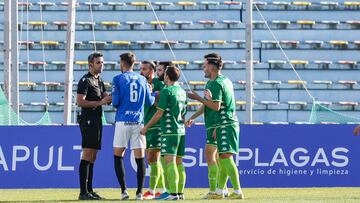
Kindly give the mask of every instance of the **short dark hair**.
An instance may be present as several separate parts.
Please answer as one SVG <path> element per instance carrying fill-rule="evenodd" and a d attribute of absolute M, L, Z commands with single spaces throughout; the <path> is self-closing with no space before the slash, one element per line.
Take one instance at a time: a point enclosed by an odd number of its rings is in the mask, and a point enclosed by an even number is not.
<path fill-rule="evenodd" d="M 166 67 L 171 66 L 173 65 L 172 61 L 160 61 L 159 60 L 158 65 L 163 65 L 165 68 L 166 70 Z"/>
<path fill-rule="evenodd" d="M 156 71 L 156 66 L 154 62 L 150 61 L 143 61 L 140 63 L 145 64 L 149 64 L 154 71 Z"/>
<path fill-rule="evenodd" d="M 94 59 L 99 57 L 103 57 L 103 54 L 100 52 L 95 52 L 91 53 L 88 57 L 88 62 L 89 64 L 93 62 Z"/>
<path fill-rule="evenodd" d="M 120 60 L 125 62 L 125 63 L 128 67 L 132 67 L 134 65 L 136 58 L 135 54 L 131 52 L 126 52 L 128 53 L 124 53 L 120 55 Z"/>
<path fill-rule="evenodd" d="M 204 56 L 204 57 L 208 62 L 210 64 L 214 65 L 217 69 L 221 70 L 223 65 L 221 56 L 219 54 L 215 53 L 211 53 Z"/>
<path fill-rule="evenodd" d="M 177 67 L 173 65 L 171 66 L 167 66 L 166 70 L 165 71 L 165 72 L 167 76 L 167 78 L 168 76 L 170 80 L 175 82 L 176 80 L 177 82 L 180 76 L 180 69 Z"/>

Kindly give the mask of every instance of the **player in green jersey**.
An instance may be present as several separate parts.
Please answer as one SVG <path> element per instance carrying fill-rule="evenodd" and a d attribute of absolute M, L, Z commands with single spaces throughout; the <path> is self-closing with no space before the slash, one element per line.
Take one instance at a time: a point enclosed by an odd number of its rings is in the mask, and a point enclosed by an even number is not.
<path fill-rule="evenodd" d="M 169 186 L 168 190 L 170 194 L 166 199 L 173 200 L 183 199 L 183 194 L 186 178 L 185 170 L 182 161 L 185 151 L 185 131 L 184 118 L 186 111 L 186 93 L 177 82 L 180 76 L 180 70 L 174 66 L 168 66 L 165 71 L 164 81 L 167 86 L 160 91 L 160 98 L 157 111 L 153 117 L 145 126 L 141 131 L 141 134 L 146 134 L 151 127 L 160 120 L 161 126 L 161 155 L 163 155 L 167 165 L 165 169 Z"/>
<path fill-rule="evenodd" d="M 194 92 L 189 92 L 188 97 L 199 101 L 203 103 L 203 107 L 188 120 L 187 124 L 190 125 L 193 119 L 200 115 L 203 111 L 205 115 L 205 122 L 207 130 L 207 148 L 216 141 L 216 147 L 220 157 L 217 170 L 214 149 L 210 147 L 208 155 L 210 191 L 208 198 L 215 199 L 219 199 L 224 197 L 226 182 L 229 177 L 235 191 L 229 197 L 232 199 L 243 199 L 244 196 L 241 190 L 238 170 L 233 158 L 233 154 L 237 154 L 239 146 L 239 124 L 236 115 L 234 92 L 232 82 L 225 76 L 221 74 L 222 62 L 221 55 L 214 53 L 205 55 L 204 68 L 205 77 L 210 79 L 206 86 L 205 99 Z M 218 189 L 214 192 L 214 183 L 217 178 Z"/>
<path fill-rule="evenodd" d="M 144 199 L 147 200 L 153 199 L 157 196 L 159 196 L 166 191 L 165 186 L 162 166 L 160 160 L 161 137 L 160 122 L 157 122 L 147 131 L 146 136 L 147 159 L 150 169 L 149 190 L 144 193 Z M 153 62 L 149 61 L 142 61 L 140 69 L 140 74 L 144 76 L 147 80 L 152 90 L 153 94 L 158 95 L 161 89 L 165 86 L 164 82 L 155 77 L 156 66 Z M 144 114 L 144 124 L 146 125 L 151 119 L 156 112 L 157 109 L 156 106 L 149 106 L 145 105 Z M 154 191 L 159 188 L 157 193 Z"/>

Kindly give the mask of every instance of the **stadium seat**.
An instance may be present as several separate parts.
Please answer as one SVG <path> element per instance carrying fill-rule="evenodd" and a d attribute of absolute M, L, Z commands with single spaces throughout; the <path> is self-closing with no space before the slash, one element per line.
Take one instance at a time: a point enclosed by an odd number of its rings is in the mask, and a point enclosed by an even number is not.
<path fill-rule="evenodd" d="M 193 86 L 194 91 L 195 90 L 204 89 L 204 85 L 205 86 L 207 82 L 205 81 L 189 81 L 189 85 Z"/>
<path fill-rule="evenodd" d="M 169 22 L 167 21 L 150 21 L 149 24 L 154 26 L 154 29 L 157 29 L 159 25 L 160 26 L 163 28 L 164 28 L 164 26 L 169 24 Z"/>
<path fill-rule="evenodd" d="M 157 6 L 171 6 L 174 4 L 171 2 L 154 2 L 153 4 Z"/>
<path fill-rule="evenodd" d="M 191 6 L 196 6 L 196 2 L 186 1 L 180 1 L 176 3 L 178 4 L 177 5 L 184 7 L 183 8 Z"/>
<path fill-rule="evenodd" d="M 347 88 L 352 89 L 355 87 L 353 86 L 357 84 L 357 81 L 351 80 L 340 80 L 339 79 L 338 84 L 342 84 L 343 85 Z"/>
<path fill-rule="evenodd" d="M 57 68 L 55 69 L 65 69 L 66 62 L 64 61 L 52 61 L 49 63 Z"/>
<path fill-rule="evenodd" d="M 345 1 L 344 4 L 344 6 L 350 7 L 354 7 L 359 8 L 360 6 L 360 2 L 356 1 Z"/>
<path fill-rule="evenodd" d="M 272 2 L 272 5 L 276 6 L 276 8 L 283 10 L 287 10 L 291 4 L 291 2 L 279 1 L 276 1 Z"/>
<path fill-rule="evenodd" d="M 264 29 L 265 27 L 265 22 L 261 20 L 254 20 L 252 21 L 253 25 L 253 28 L 256 29 Z"/>
<path fill-rule="evenodd" d="M 331 85 L 332 83 L 332 81 L 326 80 L 315 80 L 314 79 L 313 84 L 318 84 Z"/>
<path fill-rule="evenodd" d="M 349 68 L 355 68 L 357 64 L 357 61 L 345 60 L 340 60 L 336 62 L 338 63 L 336 64 L 342 65 L 340 66 L 345 66 Z"/>
<path fill-rule="evenodd" d="M 309 20 L 297 20 L 296 23 L 303 29 L 310 28 L 310 29 L 314 27 L 312 26 L 316 24 L 316 23 L 315 21 Z"/>
<path fill-rule="evenodd" d="M 117 40 L 115 41 L 110 42 L 114 45 L 121 46 L 127 46 L 132 44 L 130 43 L 132 42 L 128 41 Z"/>
<path fill-rule="evenodd" d="M 136 41 L 136 44 L 139 45 L 141 49 L 143 49 L 148 46 L 150 46 L 156 43 L 153 41 L 145 41 L 139 40 L 141 41 Z"/>
<path fill-rule="evenodd" d="M 330 44 L 334 46 L 335 48 L 339 48 L 343 49 L 347 48 L 348 42 L 349 41 L 343 40 L 330 40 L 329 43 Z"/>
<path fill-rule="evenodd" d="M 270 89 L 278 89 L 282 83 L 281 81 L 277 80 L 263 80 L 259 83 L 264 85 L 268 85 L 272 88 Z"/>
<path fill-rule="evenodd" d="M 332 61 L 320 60 L 316 60 L 312 62 L 317 65 L 318 65 L 319 68 L 327 69 L 331 67 L 329 66 L 333 63 Z"/>
<path fill-rule="evenodd" d="M 351 27 L 349 28 L 355 29 L 359 29 L 360 27 L 360 20 L 349 20 L 345 21 L 346 23 L 347 24 Z"/>
<path fill-rule="evenodd" d="M 33 29 L 44 29 L 44 26 L 47 25 L 47 22 L 41 21 L 29 21 L 28 24 L 32 26 Z"/>
<path fill-rule="evenodd" d="M 269 64 L 269 68 L 283 68 L 286 63 L 286 61 L 282 60 L 268 60 L 267 63 Z"/>
<path fill-rule="evenodd" d="M 50 82 L 46 81 L 48 82 L 41 82 L 41 85 L 43 85 L 47 87 L 49 91 L 54 91 L 58 90 L 61 85 L 61 83 L 59 82 Z"/>
<path fill-rule="evenodd" d="M 79 21 L 78 20 L 77 25 L 79 25 L 82 30 L 87 30 L 92 29 L 95 25 L 96 27 L 96 23 L 95 22 L 85 21 Z"/>
<path fill-rule="evenodd" d="M 139 26 L 144 25 L 144 22 L 140 21 L 126 21 L 125 24 L 129 25 L 131 30 L 134 30 L 135 26 Z"/>
<path fill-rule="evenodd" d="M 298 46 L 300 42 L 297 40 L 281 40 L 280 43 L 281 44 L 283 48 L 287 48 L 296 49 Z"/>
<path fill-rule="evenodd" d="M 312 5 L 312 3 L 311 2 L 301 1 L 296 1 L 291 3 L 293 4 L 291 5 L 297 6 L 301 6 L 308 7 Z"/>
<path fill-rule="evenodd" d="M 150 4 L 147 2 L 131 2 L 129 3 L 131 6 L 140 7 L 146 7 Z"/>
<path fill-rule="evenodd" d="M 338 105 L 347 106 L 349 106 L 353 108 L 356 106 L 358 106 L 358 102 L 346 101 L 340 101 L 339 100 Z"/>
<path fill-rule="evenodd" d="M 316 101 L 316 104 L 322 105 L 327 107 L 333 104 L 331 103 L 333 102 L 327 101 Z"/>
<path fill-rule="evenodd" d="M 322 24 L 326 25 L 326 28 L 329 29 L 337 29 L 337 28 L 340 23 L 340 21 L 334 20 L 324 20 L 320 21 L 320 24 Z"/>
<path fill-rule="evenodd" d="M 171 40 L 167 41 L 166 40 L 163 40 L 159 41 L 159 43 L 165 45 L 165 47 L 168 47 L 168 45 L 172 46 L 178 44 L 179 42 L 175 40 Z"/>
<path fill-rule="evenodd" d="M 275 27 L 277 29 L 286 29 L 288 26 L 289 24 L 290 26 L 291 22 L 287 20 L 274 20 L 271 22 Z"/>
<path fill-rule="evenodd" d="M 195 101 L 189 101 L 187 104 L 187 108 L 191 111 L 195 111 L 203 104 L 201 102 Z"/>
<path fill-rule="evenodd" d="M 295 88 L 302 89 L 304 84 L 305 86 L 307 83 L 306 81 L 300 80 L 289 80 L 286 82 L 290 85 L 295 85 Z"/>
<path fill-rule="evenodd" d="M 101 24 L 102 25 L 106 27 L 106 29 L 111 30 L 111 29 L 115 29 L 121 25 L 121 23 L 117 21 L 102 21 Z"/>
<path fill-rule="evenodd" d="M 21 1 L 22 2 L 17 1 L 19 2 L 17 3 L 20 8 L 20 6 L 25 7 L 29 7 L 33 5 L 31 2 L 27 2 Z"/>
<path fill-rule="evenodd" d="M 88 65 L 88 61 L 75 61 L 75 65 L 79 65 L 80 69 L 87 69 Z"/>
<path fill-rule="evenodd" d="M 198 21 L 200 24 L 213 26 L 214 25 L 218 22 L 214 20 L 200 20 Z"/>
<path fill-rule="evenodd" d="M 96 2 L 90 1 L 88 2 L 84 2 L 83 5 L 88 6 L 94 7 L 98 7 L 104 5 L 100 2 Z"/>
<path fill-rule="evenodd" d="M 210 44 L 224 44 L 227 42 L 224 40 L 208 40 L 207 43 Z"/>
<path fill-rule="evenodd" d="M 56 5 L 54 2 L 37 2 L 37 6 L 38 5 L 42 7 L 42 10 L 46 10 L 48 7 L 52 7 Z"/>
<path fill-rule="evenodd" d="M 271 106 L 276 106 L 280 104 L 280 102 L 276 101 L 261 101 L 260 104 L 264 105 L 266 109 L 270 109 L 273 107 Z"/>
<path fill-rule="evenodd" d="M 36 86 L 36 83 L 34 82 L 18 82 L 19 87 L 20 86 L 23 86 L 32 87 L 32 88 Z"/>
<path fill-rule="evenodd" d="M 53 21 L 52 24 L 58 27 L 56 28 L 59 30 L 66 30 L 67 24 L 67 22 L 65 21 Z"/>
<path fill-rule="evenodd" d="M 288 101 L 289 109 L 296 110 L 304 110 L 305 106 L 306 108 L 307 102 L 303 101 L 302 101 Z"/>
<path fill-rule="evenodd" d="M 243 59 L 244 60 L 240 60 L 239 63 L 240 64 L 246 64 L 247 62 L 247 60 Z M 254 64 L 258 64 L 261 62 L 257 60 L 253 60 L 253 64 L 256 65 Z"/>
<path fill-rule="evenodd" d="M 301 68 L 299 67 L 304 68 L 309 64 L 309 61 L 305 60 L 290 60 L 290 64 L 291 64 L 296 68 Z"/>
<path fill-rule="evenodd" d="M 188 48 L 190 49 L 194 47 L 194 46 L 198 46 L 198 45 L 202 44 L 202 41 L 198 40 L 184 40 L 183 43 L 188 44 Z"/>
<path fill-rule="evenodd" d="M 113 6 L 117 7 L 118 6 L 122 6 L 120 7 L 127 5 L 123 2 L 107 2 L 106 4 L 109 6 Z"/>
<path fill-rule="evenodd" d="M 235 28 L 240 25 L 241 21 L 235 20 L 223 20 L 222 22 L 224 25 L 225 23 L 228 29 L 232 28 Z"/>
<path fill-rule="evenodd" d="M 59 46 L 59 42 L 57 41 L 40 41 L 39 44 L 42 45 L 46 46 L 46 47 L 54 49 L 52 48 L 55 48 L 58 44 Z"/>

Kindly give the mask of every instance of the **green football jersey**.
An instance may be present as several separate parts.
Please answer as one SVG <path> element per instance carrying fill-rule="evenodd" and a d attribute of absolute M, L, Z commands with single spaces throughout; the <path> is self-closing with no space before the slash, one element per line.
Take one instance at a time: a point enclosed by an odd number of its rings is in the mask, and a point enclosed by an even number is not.
<path fill-rule="evenodd" d="M 212 101 L 221 101 L 221 106 L 219 111 L 215 111 L 205 106 L 204 114 L 205 116 L 205 122 L 206 128 L 216 127 L 222 125 L 230 124 L 234 122 L 238 122 L 236 115 L 236 110 L 234 92 L 232 83 L 225 75 L 220 75 L 212 81 L 210 79 L 207 83 L 205 89 L 208 89 L 212 94 Z"/>
<path fill-rule="evenodd" d="M 183 117 L 185 116 L 186 110 L 186 94 L 184 90 L 180 87 L 178 83 L 173 84 L 175 85 L 165 87 L 161 90 L 159 103 L 158 104 L 158 109 L 163 110 L 164 113 L 161 119 L 161 126 L 162 136 L 167 135 L 185 135 L 185 129 Z"/>
<path fill-rule="evenodd" d="M 157 109 L 154 105 L 152 106 L 145 105 L 144 110 L 144 121 L 145 125 L 149 122 L 155 113 L 156 113 Z M 158 78 L 154 78 L 151 85 L 153 86 L 152 89 L 153 92 L 157 91 L 161 91 L 165 86 L 164 82 L 159 80 Z M 157 122 L 155 125 L 150 128 L 150 129 L 159 128 L 160 126 L 160 122 Z"/>

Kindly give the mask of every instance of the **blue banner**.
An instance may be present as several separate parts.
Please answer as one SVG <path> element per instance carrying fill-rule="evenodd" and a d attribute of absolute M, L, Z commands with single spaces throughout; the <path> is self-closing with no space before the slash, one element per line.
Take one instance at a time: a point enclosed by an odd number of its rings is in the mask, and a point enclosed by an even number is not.
<path fill-rule="evenodd" d="M 242 187 L 360 187 L 360 138 L 352 135 L 353 125 L 240 125 L 240 152 L 233 157 L 239 168 L 240 179 Z M 78 167 L 81 154 L 81 138 L 78 126 L 32 126 L 8 127 L 2 126 L 0 130 L 0 188 L 75 188 L 79 186 Z M 186 168 L 187 180 L 186 187 L 208 187 L 207 174 L 207 167 L 204 155 L 205 137 L 205 130 L 203 126 L 194 126 L 186 130 L 186 155 L 183 160 Z M 94 187 L 119 187 L 114 170 L 112 142 L 114 129 L 113 125 L 104 127 L 102 149 L 99 153 L 94 169 Z M 132 153 L 128 150 L 125 157 L 126 169 L 126 180 L 129 187 L 136 187 L 136 165 Z"/>

